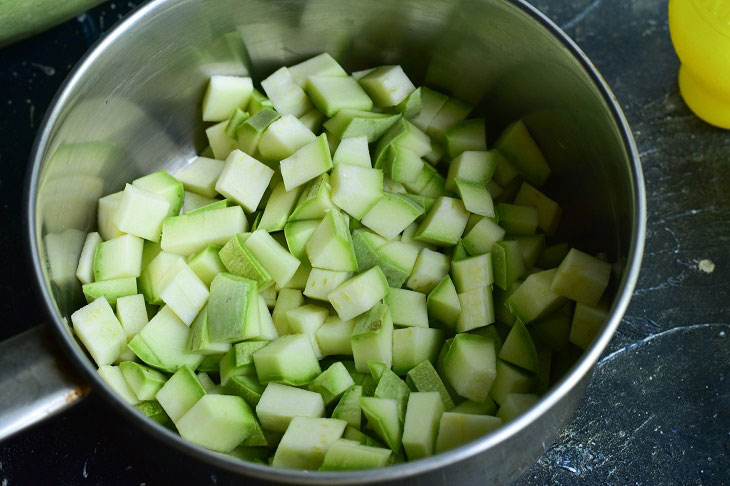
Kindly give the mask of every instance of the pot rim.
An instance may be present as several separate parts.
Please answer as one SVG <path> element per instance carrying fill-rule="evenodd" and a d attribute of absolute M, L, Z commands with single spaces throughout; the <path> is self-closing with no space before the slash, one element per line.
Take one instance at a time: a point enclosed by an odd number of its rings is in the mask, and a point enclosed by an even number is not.
<path fill-rule="evenodd" d="M 90 361 L 63 324 L 47 286 L 37 243 L 38 235 L 36 224 L 36 196 L 42 162 L 53 127 L 79 81 L 105 50 L 128 30 L 171 0 L 152 0 L 139 6 L 104 35 L 86 52 L 67 77 L 52 100 L 42 122 L 31 151 L 31 166 L 26 178 L 25 222 L 35 280 L 56 337 L 63 343 L 63 350 L 83 376 L 117 410 L 144 430 L 163 442 L 199 459 L 228 471 L 270 481 L 303 484 L 362 484 L 409 477 L 429 472 L 469 458 L 498 445 L 528 426 L 554 406 L 566 395 L 590 372 L 614 334 L 626 310 L 638 278 L 644 248 L 646 228 L 646 196 L 639 154 L 630 129 L 616 98 L 595 66 L 573 40 L 545 15 L 524 0 L 505 0 L 528 15 L 545 29 L 565 47 L 588 75 L 608 106 L 613 121 L 620 132 L 623 145 L 629 156 L 634 221 L 625 272 L 618 286 L 617 296 L 610 312 L 610 318 L 592 344 L 559 382 L 555 385 L 532 407 L 516 419 L 480 438 L 457 448 L 423 459 L 378 469 L 344 472 L 323 472 L 286 470 L 244 461 L 197 446 L 154 421 L 148 420 L 114 393 L 97 374 Z"/>

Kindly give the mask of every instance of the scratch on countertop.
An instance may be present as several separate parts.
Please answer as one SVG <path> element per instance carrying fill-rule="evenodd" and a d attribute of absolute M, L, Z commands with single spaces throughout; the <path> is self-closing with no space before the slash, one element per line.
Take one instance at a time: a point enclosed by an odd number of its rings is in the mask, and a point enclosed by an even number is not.
<path fill-rule="evenodd" d="M 564 30 L 570 29 L 575 26 L 581 22 L 594 10 L 599 7 L 603 0 L 595 0 L 587 6 L 572 18 L 566 22 L 560 27 Z"/>
<path fill-rule="evenodd" d="M 632 350 L 640 346 L 660 337 L 673 334 L 680 332 L 685 332 L 693 330 L 713 327 L 718 326 L 724 326 L 730 328 L 729 324 L 708 323 L 685 326 L 681 326 L 672 328 L 646 337 L 621 348 L 609 354 L 598 361 L 597 368 L 600 368 L 625 352 Z"/>

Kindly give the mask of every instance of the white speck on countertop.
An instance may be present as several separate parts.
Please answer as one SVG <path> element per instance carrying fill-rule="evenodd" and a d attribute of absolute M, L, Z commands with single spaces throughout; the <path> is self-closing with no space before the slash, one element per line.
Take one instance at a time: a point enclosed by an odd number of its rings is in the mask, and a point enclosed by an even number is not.
<path fill-rule="evenodd" d="M 8 486 L 8 482 L 7 478 L 3 478 L 2 482 L 2 486 Z"/>
<path fill-rule="evenodd" d="M 31 65 L 41 70 L 44 74 L 48 76 L 52 76 L 55 75 L 55 70 L 56 69 L 51 66 L 44 65 L 39 63 L 31 62 Z"/>
<path fill-rule="evenodd" d="M 87 472 L 88 459 L 86 459 L 83 466 L 82 475 L 84 478 L 88 478 L 88 470 Z"/>
<path fill-rule="evenodd" d="M 709 274 L 714 272 L 716 266 L 714 262 L 711 260 L 707 259 L 703 259 L 699 261 L 697 266 L 699 270 L 705 273 Z"/>

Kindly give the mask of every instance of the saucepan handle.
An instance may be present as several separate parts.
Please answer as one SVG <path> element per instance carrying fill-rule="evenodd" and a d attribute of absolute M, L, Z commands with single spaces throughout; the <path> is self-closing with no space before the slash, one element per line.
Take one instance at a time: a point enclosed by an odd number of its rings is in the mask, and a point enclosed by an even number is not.
<path fill-rule="evenodd" d="M 67 408 L 76 403 L 88 393 L 90 389 L 77 375 L 65 361 L 47 326 L 40 325 L 0 343 L 0 440 L 5 438 Z"/>

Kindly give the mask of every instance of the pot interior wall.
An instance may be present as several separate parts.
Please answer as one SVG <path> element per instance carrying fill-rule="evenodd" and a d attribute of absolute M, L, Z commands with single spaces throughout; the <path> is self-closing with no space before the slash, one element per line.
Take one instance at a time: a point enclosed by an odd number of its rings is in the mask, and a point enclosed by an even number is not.
<path fill-rule="evenodd" d="M 422 83 L 477 104 L 477 111 L 488 120 L 490 143 L 508 122 L 524 117 L 554 169 L 547 190 L 566 209 L 561 238 L 569 238 L 585 251 L 605 250 L 612 261 L 623 262 L 630 246 L 634 199 L 629 168 L 629 158 L 607 102 L 572 54 L 547 29 L 514 4 L 501 0 L 419 0 L 387 2 L 348 0 L 273 1 L 260 0 L 176 0 L 148 10 L 123 32 L 116 32 L 103 42 L 103 47 L 78 70 L 58 112 L 45 148 L 37 192 L 36 224 L 40 254 L 46 257 L 45 271 L 59 314 L 69 316 L 83 301 L 74 273 L 85 232 L 95 227 L 97 198 L 122 189 L 132 178 L 161 168 L 172 172 L 188 163 L 205 145 L 199 105 L 210 74 L 249 74 L 257 83 L 276 68 L 327 50 L 350 71 L 381 64 L 402 64 L 416 84 Z"/>

